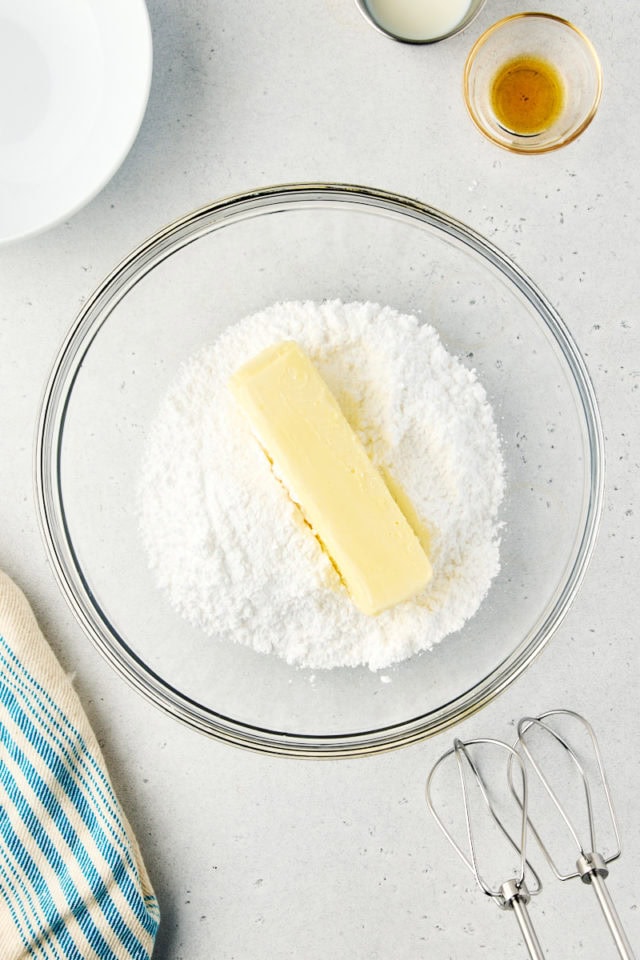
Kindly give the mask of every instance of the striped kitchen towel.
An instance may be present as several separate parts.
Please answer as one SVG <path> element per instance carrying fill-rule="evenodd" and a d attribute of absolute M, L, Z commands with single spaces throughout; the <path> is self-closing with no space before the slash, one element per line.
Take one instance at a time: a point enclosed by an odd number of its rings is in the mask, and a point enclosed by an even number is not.
<path fill-rule="evenodd" d="M 40 631 L 26 598 L 5 574 L 0 575 L 0 960 L 145 960 L 151 955 L 159 921 L 159 909 L 136 841 L 114 793 L 101 752 L 74 689 Z"/>

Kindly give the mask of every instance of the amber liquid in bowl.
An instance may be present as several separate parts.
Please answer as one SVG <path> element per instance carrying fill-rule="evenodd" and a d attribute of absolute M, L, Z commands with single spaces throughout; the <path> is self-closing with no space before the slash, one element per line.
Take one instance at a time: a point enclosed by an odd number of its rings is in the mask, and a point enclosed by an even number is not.
<path fill-rule="evenodd" d="M 497 72 L 492 83 L 490 96 L 492 109 L 499 124 L 509 132 L 523 136 L 534 136 L 548 129 L 557 119 L 563 108 L 564 97 L 562 80 L 555 67 L 543 59 L 532 56 L 519 56 L 505 63 Z"/>

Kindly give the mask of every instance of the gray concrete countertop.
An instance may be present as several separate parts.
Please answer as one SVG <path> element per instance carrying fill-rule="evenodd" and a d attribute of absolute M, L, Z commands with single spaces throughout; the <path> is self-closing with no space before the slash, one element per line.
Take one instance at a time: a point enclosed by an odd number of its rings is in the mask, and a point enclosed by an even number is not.
<path fill-rule="evenodd" d="M 51 231 L 0 249 L 0 564 L 23 588 L 64 668 L 75 673 L 77 688 L 103 747 L 119 797 L 138 835 L 163 913 L 156 960 L 334 960 L 405 960 L 527 956 L 514 920 L 482 896 L 427 816 L 423 797 L 426 771 L 451 741 L 449 734 L 378 758 L 317 763 L 254 756 L 200 737 L 156 710 L 118 678 L 82 634 L 55 583 L 38 530 L 32 480 L 33 441 L 41 392 L 59 346 L 79 307 L 109 270 L 140 241 L 174 218 L 218 197 L 274 183 L 320 180 L 358 183 L 411 195 L 462 220 L 495 243 L 535 281 L 564 318 L 587 362 L 599 400 L 606 440 L 607 469 L 604 511 L 595 553 L 578 597 L 545 651 L 507 692 L 457 729 L 460 736 L 511 736 L 519 716 L 563 705 L 586 713 L 599 735 L 621 823 L 625 854 L 612 868 L 609 885 L 632 943 L 640 944 L 638 889 L 640 763 L 637 755 L 640 595 L 637 586 L 639 507 L 640 337 L 637 286 L 640 228 L 637 117 L 640 112 L 637 60 L 640 8 L 631 0 L 563 0 L 535 5 L 574 21 L 591 37 L 602 59 L 605 83 L 602 104 L 594 123 L 577 142 L 553 154 L 535 157 L 512 156 L 482 138 L 468 119 L 460 90 L 465 54 L 482 30 L 501 16 L 527 8 L 511 0 L 488 0 L 482 13 L 461 35 L 428 48 L 397 44 L 371 29 L 350 0 L 297 0 L 290 2 L 148 0 L 154 43 L 154 73 L 149 105 L 139 136 L 117 175 L 87 207 Z M 556 884 L 549 879 L 542 897 L 530 909 L 547 957 L 602 959 L 617 956 L 591 893 L 578 883 Z"/>

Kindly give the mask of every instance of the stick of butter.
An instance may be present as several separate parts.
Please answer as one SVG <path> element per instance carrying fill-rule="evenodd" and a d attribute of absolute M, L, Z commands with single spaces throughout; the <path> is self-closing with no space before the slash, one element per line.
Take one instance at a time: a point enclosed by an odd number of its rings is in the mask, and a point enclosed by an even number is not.
<path fill-rule="evenodd" d="M 255 435 L 294 502 L 329 555 L 358 609 L 371 616 L 420 592 L 431 579 L 431 564 L 419 541 L 320 374 L 295 342 L 285 341 L 265 350 L 233 374 L 229 386 L 247 417 Z"/>

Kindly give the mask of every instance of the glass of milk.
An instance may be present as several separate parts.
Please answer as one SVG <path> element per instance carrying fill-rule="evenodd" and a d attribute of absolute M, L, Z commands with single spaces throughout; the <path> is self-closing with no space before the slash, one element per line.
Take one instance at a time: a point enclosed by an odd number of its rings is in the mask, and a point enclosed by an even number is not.
<path fill-rule="evenodd" d="M 485 0 L 356 0 L 356 4 L 367 20 L 380 31 L 393 39 L 407 43 L 422 44 L 435 42 L 451 36 L 463 29 L 474 19 L 484 5 Z"/>

